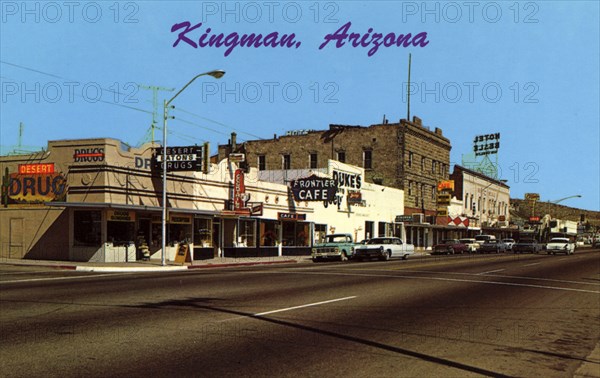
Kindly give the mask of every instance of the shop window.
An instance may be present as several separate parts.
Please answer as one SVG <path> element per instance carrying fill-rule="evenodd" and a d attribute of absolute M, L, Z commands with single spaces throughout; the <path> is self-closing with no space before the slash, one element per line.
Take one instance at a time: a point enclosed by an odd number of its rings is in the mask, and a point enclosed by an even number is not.
<path fill-rule="evenodd" d="M 237 247 L 256 247 L 256 220 L 252 219 L 239 219 L 238 224 L 238 238 Z"/>
<path fill-rule="evenodd" d="M 259 155 L 258 158 L 258 170 L 262 171 L 266 170 L 266 156 L 264 155 Z"/>
<path fill-rule="evenodd" d="M 125 245 L 134 240 L 134 222 L 108 221 L 107 224 L 107 240 L 115 245 Z"/>
<path fill-rule="evenodd" d="M 386 223 L 384 222 L 378 222 L 378 235 L 379 237 L 383 237 L 387 236 L 386 231 Z"/>
<path fill-rule="evenodd" d="M 260 225 L 260 241 L 259 239 L 260 246 L 271 247 L 277 245 L 279 241 L 279 221 L 273 221 L 261 220 Z"/>
<path fill-rule="evenodd" d="M 96 246 L 101 244 L 101 211 L 74 211 L 74 244 L 80 246 L 92 245 Z"/>
<path fill-rule="evenodd" d="M 194 218 L 194 242 L 195 246 L 204 248 L 208 248 L 213 247 L 212 232 L 212 219 L 208 218 Z"/>
<path fill-rule="evenodd" d="M 310 240 L 310 223 L 306 222 L 282 222 L 282 237 L 284 246 L 309 246 Z"/>
<path fill-rule="evenodd" d="M 317 153 L 310 153 L 309 156 L 309 167 L 312 169 L 316 169 L 318 166 Z"/>
<path fill-rule="evenodd" d="M 365 221 L 365 239 L 369 239 L 374 237 L 374 222 L 370 221 Z"/>

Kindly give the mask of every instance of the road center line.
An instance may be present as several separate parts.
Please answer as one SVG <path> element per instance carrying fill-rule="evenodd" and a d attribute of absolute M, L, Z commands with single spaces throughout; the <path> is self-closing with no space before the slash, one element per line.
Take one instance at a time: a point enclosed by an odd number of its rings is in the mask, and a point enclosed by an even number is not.
<path fill-rule="evenodd" d="M 291 307 L 275 310 L 264 312 L 253 314 L 253 316 L 261 316 L 276 313 L 294 310 L 309 307 L 316 306 L 324 304 L 332 303 L 356 298 L 356 296 L 349 296 L 351 297 L 347 297 L 335 299 L 324 301 L 308 304 Z"/>
<path fill-rule="evenodd" d="M 524 267 L 538 265 L 542 264 L 538 262 L 536 262 L 538 263 L 534 263 L 523 265 Z"/>
<path fill-rule="evenodd" d="M 106 274 L 85 275 L 79 276 L 63 277 L 41 278 L 28 279 L 18 280 L 4 281 L 0 281 L 0 286 L 1 284 L 16 283 L 27 282 L 50 281 L 58 280 L 81 279 L 86 279 L 107 276 L 114 276 L 132 274 L 134 273 L 108 273 Z"/>
<path fill-rule="evenodd" d="M 478 273 L 477 275 L 485 275 L 485 274 L 498 272 L 506 270 L 507 269 L 496 269 L 498 270 L 494 270 L 485 272 Z"/>

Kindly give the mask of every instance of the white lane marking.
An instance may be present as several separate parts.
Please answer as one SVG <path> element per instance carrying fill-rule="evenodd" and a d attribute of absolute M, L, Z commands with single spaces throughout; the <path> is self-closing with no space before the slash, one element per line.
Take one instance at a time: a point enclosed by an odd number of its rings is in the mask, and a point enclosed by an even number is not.
<path fill-rule="evenodd" d="M 366 274 L 327 272 L 290 271 L 266 271 L 264 272 L 247 272 L 254 274 L 260 273 L 275 274 L 302 274 L 325 275 L 352 276 L 373 277 L 398 278 L 430 280 L 439 281 L 459 282 L 476 283 L 495 285 L 508 286 L 524 287 L 544 289 L 564 291 L 570 291 L 587 293 L 600 294 L 600 291 L 570 288 L 528 284 L 524 284 L 507 282 L 491 281 L 479 280 L 457 279 L 437 277 L 421 277 L 397 275 L 373 274 Z"/>
<path fill-rule="evenodd" d="M 18 280 L 4 281 L 0 281 L 0 284 L 14 283 L 29 282 L 50 281 L 57 280 L 83 279 L 93 278 L 107 276 L 115 276 L 133 274 L 135 273 L 122 273 L 118 274 L 114 273 L 112 274 L 101 274 L 80 276 L 64 277 L 41 278 L 29 279 Z"/>
<path fill-rule="evenodd" d="M 536 263 L 534 263 L 523 265 L 524 267 L 531 266 L 539 265 L 542 263 L 538 262 Z"/>
<path fill-rule="evenodd" d="M 486 276 L 492 277 L 505 278 L 513 278 L 526 280 L 543 281 L 562 283 L 570 283 L 584 285 L 600 286 L 600 283 L 565 280 L 550 279 L 546 278 L 527 277 L 523 276 L 501 275 L 496 275 L 490 274 Z M 472 273 L 456 272 L 446 272 L 432 271 L 422 270 L 402 269 L 401 271 L 405 272 L 442 274 L 453 275 L 459 275 L 474 276 L 481 275 L 478 273 L 476 274 Z M 385 272 L 389 270 L 366 269 L 360 269 L 366 271 L 383 271 Z"/>
<path fill-rule="evenodd" d="M 498 272 L 506 270 L 507 269 L 496 269 L 498 270 L 494 270 L 485 272 L 477 273 L 477 275 L 485 275 L 485 274 Z"/>
<path fill-rule="evenodd" d="M 282 312 L 294 310 L 303 308 L 315 306 L 331 303 L 347 300 L 356 298 L 356 296 L 349 296 L 351 297 L 347 297 L 335 299 L 324 301 L 308 304 L 302 305 L 286 308 L 258 313 L 253 314 L 253 316 L 261 316 Z"/>

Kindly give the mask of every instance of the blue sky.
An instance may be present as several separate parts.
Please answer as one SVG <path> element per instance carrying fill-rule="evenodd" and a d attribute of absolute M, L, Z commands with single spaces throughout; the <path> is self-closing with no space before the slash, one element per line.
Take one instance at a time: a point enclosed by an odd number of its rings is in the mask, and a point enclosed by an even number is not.
<path fill-rule="evenodd" d="M 471 153 L 474 135 L 501 133 L 498 161 L 501 179 L 507 179 L 513 197 L 521 198 L 528 192 L 540 193 L 542 201 L 553 201 L 576 194 L 583 195 L 560 203 L 565 205 L 600 211 L 599 40 L 599 5 L 598 1 L 452 2 L 391 1 L 257 2 L 188 1 L 176 2 L 147 1 L 43 2 L 1 1 L 0 61 L 1 93 L 0 143 L 4 154 L 18 142 L 19 123 L 25 124 L 22 146 L 45 147 L 48 140 L 99 137 L 113 137 L 134 146 L 143 141 L 152 121 L 152 91 L 141 89 L 138 84 L 178 90 L 197 74 L 219 68 L 228 72 L 220 81 L 203 75 L 173 101 L 175 119 L 169 121 L 168 145 L 189 145 L 210 141 L 213 151 L 235 131 L 240 141 L 281 135 L 290 130 L 327 128 L 329 124 L 368 125 L 378 123 L 385 117 L 394 123 L 407 115 L 406 97 L 408 54 L 412 54 L 411 115 L 419 116 L 427 126 L 441 128 L 452 144 L 451 162 L 461 164 L 462 155 Z M 279 37 L 293 33 L 299 47 L 236 47 L 225 57 L 226 46 L 195 48 L 183 41 L 173 48 L 181 29 L 171 33 L 172 26 L 186 22 L 203 25 L 185 35 L 196 42 L 202 36 L 277 32 Z M 352 48 L 350 40 L 338 48 L 333 40 L 320 50 L 323 41 L 350 21 L 350 33 L 396 35 L 426 33 L 427 46 L 382 46 L 370 57 L 367 53 L 374 46 Z M 176 92 L 159 91 L 159 103 Z M 162 123 L 162 108 L 159 104 L 157 123 Z M 155 140 L 162 137 L 157 129 Z"/>

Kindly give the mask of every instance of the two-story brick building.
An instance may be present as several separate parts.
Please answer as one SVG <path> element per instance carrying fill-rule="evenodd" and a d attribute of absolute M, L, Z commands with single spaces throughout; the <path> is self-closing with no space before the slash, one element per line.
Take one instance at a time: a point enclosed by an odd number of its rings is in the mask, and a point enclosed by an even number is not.
<path fill-rule="evenodd" d="M 329 159 L 364 168 L 365 181 L 404 190 L 404 215 L 421 214 L 414 218 L 421 221 L 414 225 L 414 242 L 419 246 L 425 247 L 431 244 L 435 223 L 446 224 L 446 217 L 440 220 L 436 219 L 436 207 L 437 185 L 439 181 L 448 179 L 451 147 L 450 141 L 443 134 L 440 128 L 431 129 L 423 125 L 420 118 L 414 116 L 412 121 L 402 119 L 396 123 L 391 123 L 385 118 L 382 123 L 368 126 L 331 125 L 325 130 L 298 130 L 272 139 L 247 141 L 238 145 L 234 133 L 229 144 L 219 146 L 219 160 L 227 157 L 229 153 L 236 152 L 245 153 L 248 165 L 261 171 L 295 170 L 304 169 L 321 169 L 326 167 Z"/>

